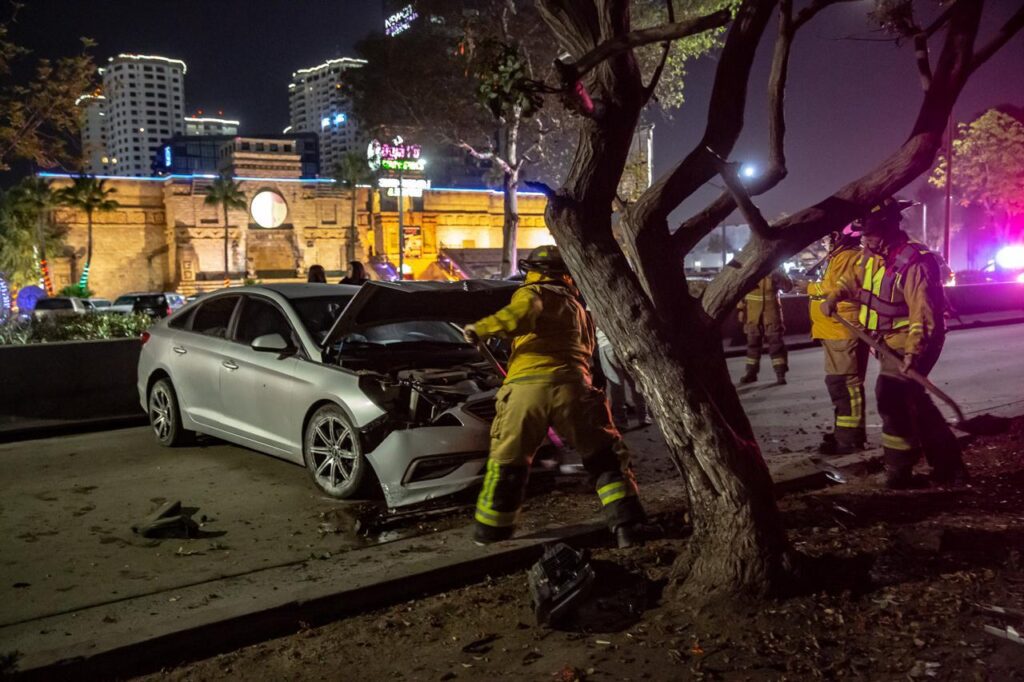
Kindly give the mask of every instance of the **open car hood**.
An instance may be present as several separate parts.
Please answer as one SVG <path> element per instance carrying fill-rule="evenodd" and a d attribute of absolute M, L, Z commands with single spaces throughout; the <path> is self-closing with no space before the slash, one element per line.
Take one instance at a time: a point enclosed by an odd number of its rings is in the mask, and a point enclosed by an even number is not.
<path fill-rule="evenodd" d="M 365 283 L 337 318 L 321 344 L 325 348 L 329 348 L 348 335 L 373 326 L 397 322 L 435 320 L 463 324 L 468 324 L 493 313 L 508 304 L 518 285 L 511 282 L 491 280 L 467 280 L 456 282 L 389 282 L 373 281 Z"/>

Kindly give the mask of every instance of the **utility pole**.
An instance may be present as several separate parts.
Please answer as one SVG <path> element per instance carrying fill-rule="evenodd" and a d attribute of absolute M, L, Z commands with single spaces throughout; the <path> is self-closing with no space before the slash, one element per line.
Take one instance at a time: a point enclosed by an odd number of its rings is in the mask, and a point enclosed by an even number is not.
<path fill-rule="evenodd" d="M 946 174 L 945 197 L 945 219 L 943 241 L 943 256 L 948 266 L 950 263 L 950 242 L 951 226 L 952 196 L 953 158 L 953 146 L 954 128 L 952 111 L 947 122 Z"/>

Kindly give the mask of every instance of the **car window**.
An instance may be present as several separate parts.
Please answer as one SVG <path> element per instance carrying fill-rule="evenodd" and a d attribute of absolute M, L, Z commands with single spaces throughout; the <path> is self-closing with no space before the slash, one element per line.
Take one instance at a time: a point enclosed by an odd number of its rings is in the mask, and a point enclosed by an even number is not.
<path fill-rule="evenodd" d="M 119 296 L 115 301 L 113 305 L 130 305 L 134 303 L 136 297 L 131 295 Z"/>
<path fill-rule="evenodd" d="M 72 309 L 73 305 L 70 299 L 56 298 L 44 298 L 37 301 L 35 308 L 37 310 L 51 310 Z"/>
<path fill-rule="evenodd" d="M 291 299 L 291 304 L 305 327 L 312 337 L 318 341 L 322 340 L 340 314 L 348 304 L 352 297 L 335 295 L 336 296 Z"/>
<path fill-rule="evenodd" d="M 238 296 L 223 296 L 203 302 L 194 315 L 192 326 L 192 331 L 220 338 L 225 338 L 233 310 L 239 298 Z"/>
<path fill-rule="evenodd" d="M 256 338 L 263 335 L 276 333 L 281 335 L 286 341 L 292 342 L 292 330 L 286 318 L 276 306 L 262 298 L 250 297 L 245 300 L 240 316 L 235 336 L 235 340 L 248 345 Z"/>
<path fill-rule="evenodd" d="M 197 308 L 191 308 L 191 309 L 179 312 L 177 312 L 170 317 L 168 323 L 167 323 L 170 328 L 179 329 L 185 329 L 188 323 L 196 309 Z"/>

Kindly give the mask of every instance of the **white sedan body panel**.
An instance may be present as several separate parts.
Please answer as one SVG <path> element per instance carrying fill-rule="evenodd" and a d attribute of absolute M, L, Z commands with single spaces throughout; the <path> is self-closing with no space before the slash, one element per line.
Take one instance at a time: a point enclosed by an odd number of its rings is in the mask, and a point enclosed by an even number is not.
<path fill-rule="evenodd" d="M 348 300 L 359 288 L 339 285 L 278 285 L 271 287 L 243 287 L 224 290 L 196 300 L 169 317 L 154 324 L 140 356 L 138 375 L 139 402 L 148 413 L 149 388 L 161 377 L 169 377 L 177 394 L 183 427 L 304 465 L 303 444 L 306 421 L 321 406 L 330 402 L 341 407 L 357 430 L 368 433 L 387 420 L 389 412 L 369 397 L 360 383 L 361 373 L 324 361 L 322 351 L 291 302 L 305 297 L 336 295 Z M 459 492 L 480 483 L 488 449 L 493 390 L 486 390 L 444 411 L 444 421 L 419 426 L 407 424 L 375 438 L 364 451 L 391 507 L 410 505 Z M 284 316 L 300 349 L 293 353 L 261 352 L 231 337 L 245 338 L 239 329 L 253 299 L 276 307 Z M 192 330 L 192 324 L 207 324 L 206 311 L 214 311 L 218 305 L 225 310 L 235 308 L 221 335 L 225 338 Z M 240 308 L 227 299 L 245 297 Z"/>

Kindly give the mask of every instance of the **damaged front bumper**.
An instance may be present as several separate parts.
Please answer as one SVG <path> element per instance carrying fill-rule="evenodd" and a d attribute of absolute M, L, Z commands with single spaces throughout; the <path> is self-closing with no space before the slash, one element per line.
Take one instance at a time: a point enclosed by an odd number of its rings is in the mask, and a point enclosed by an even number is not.
<path fill-rule="evenodd" d="M 396 508 L 431 501 L 465 491 L 481 483 L 489 450 L 490 421 L 493 417 L 493 394 L 454 407 L 444 414 L 456 419 L 437 420 L 453 425 L 415 427 L 391 432 L 366 456 L 376 473 L 389 508 Z"/>

